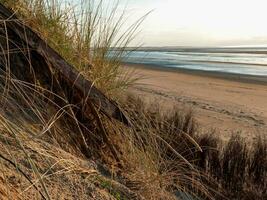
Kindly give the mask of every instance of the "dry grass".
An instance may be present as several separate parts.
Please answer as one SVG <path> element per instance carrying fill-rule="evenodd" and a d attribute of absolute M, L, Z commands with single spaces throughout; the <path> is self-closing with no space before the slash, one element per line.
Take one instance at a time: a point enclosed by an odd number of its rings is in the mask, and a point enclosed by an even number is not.
<path fill-rule="evenodd" d="M 246 141 L 236 133 L 231 138 L 227 144 L 223 145 L 219 138 L 217 138 L 213 135 L 202 135 L 197 139 L 200 145 L 205 147 L 203 154 L 200 157 L 198 163 L 199 167 L 209 173 L 223 188 L 226 196 L 230 197 L 230 199 L 253 199 L 257 197 L 256 199 L 266 199 L 267 184 L 266 180 L 267 174 L 267 142 L 266 138 L 258 136 L 252 146 L 248 146 Z"/>
<path fill-rule="evenodd" d="M 241 138 L 233 137 L 226 146 L 222 147 L 220 140 L 211 134 L 197 135 L 198 127 L 191 112 L 177 108 L 168 113 L 161 112 L 159 105 L 146 106 L 142 100 L 129 97 L 120 103 L 131 120 L 131 128 L 99 115 L 109 142 L 105 141 L 96 121 L 96 117 L 92 112 L 92 118 L 84 127 L 77 119 L 70 104 L 66 100 L 66 105 L 60 107 L 50 97 L 50 91 L 46 91 L 38 85 L 21 81 L 11 74 L 10 67 L 15 67 L 7 61 L 10 53 L 8 48 L 1 53 L 0 91 L 1 95 L 0 125 L 2 134 L 0 140 L 2 156 L 13 162 L 19 168 L 27 174 L 34 184 L 30 183 L 2 159 L 1 164 L 4 170 L 0 179 L 0 192 L 4 194 L 10 191 L 19 198 L 40 198 L 40 193 L 47 199 L 58 199 L 62 198 L 77 199 L 143 199 L 176 199 L 176 196 L 188 195 L 192 198 L 211 199 L 225 199 L 221 192 L 238 199 L 252 195 L 257 195 L 258 199 L 266 197 L 266 140 L 259 138 L 254 149 L 249 149 Z M 20 17 L 65 58 L 106 93 L 110 95 L 115 95 L 134 81 L 130 74 L 123 75 L 120 70 L 121 60 L 125 55 L 125 48 L 133 38 L 139 25 L 144 18 L 120 32 L 125 22 L 125 12 L 117 15 L 118 5 L 105 10 L 102 3 L 95 4 L 90 0 L 77 3 L 80 7 L 65 7 L 57 1 L 33 0 L 21 0 L 17 1 L 7 0 L 2 0 L 5 4 L 10 6 Z M 116 149 L 118 158 L 116 160 L 109 147 L 110 143 Z M 60 191 L 66 191 L 61 197 L 56 196 Z M 114 44 L 119 48 L 111 54 Z M 12 182 L 12 175 L 17 180 Z M 37 189 L 32 186 L 36 185 Z"/>
<path fill-rule="evenodd" d="M 131 113 L 137 137 L 137 143 L 141 145 L 145 152 L 148 151 L 150 155 L 156 155 L 151 160 L 155 159 L 159 162 L 153 162 L 152 166 L 156 167 L 162 179 L 166 178 L 166 190 L 170 189 L 176 191 L 181 189 L 192 195 L 196 194 L 203 199 L 209 198 L 220 199 L 255 199 L 266 199 L 267 183 L 267 142 L 266 138 L 258 137 L 253 145 L 248 146 L 246 140 L 240 137 L 239 133 L 235 133 L 226 144 L 218 137 L 219 133 L 211 130 L 206 130 L 206 132 L 200 134 L 198 126 L 194 118 L 192 111 L 179 108 L 175 108 L 170 111 L 165 112 L 161 111 L 160 106 L 155 104 L 155 105 L 146 106 L 142 100 L 129 97 L 126 101 L 129 106 L 129 113 Z M 195 169 L 191 169 L 181 157 L 186 158 Z M 173 148 L 167 148 L 165 141 Z M 157 140 L 158 136 L 162 139 Z"/>
<path fill-rule="evenodd" d="M 170 175 L 180 176 L 186 170 L 189 174 L 188 179 L 182 182 L 189 180 L 193 183 L 192 170 L 197 174 L 190 163 L 162 138 L 155 133 L 153 127 L 146 137 L 143 133 L 109 120 L 102 116 L 95 116 L 92 112 L 92 119 L 86 123 L 86 128 L 77 118 L 73 111 L 75 105 L 71 105 L 66 101 L 66 105 L 61 107 L 50 98 L 53 94 L 41 87 L 37 81 L 25 82 L 23 76 L 18 79 L 11 71 L 22 65 L 17 62 L 13 62 L 20 53 L 30 63 L 22 63 L 31 66 L 31 61 L 22 49 L 9 49 L 9 44 L 13 43 L 7 33 L 2 33 L 3 43 L 1 58 L 0 88 L 1 100 L 0 124 L 3 132 L 1 144 L 3 149 L 4 169 L 10 172 L 4 172 L 5 176 L 18 176 L 25 172 L 31 175 L 18 186 L 18 198 L 36 198 L 55 199 L 61 187 L 66 189 L 66 197 L 71 191 L 76 194 L 81 190 L 93 190 L 88 194 L 82 191 L 79 197 L 86 199 L 96 191 L 93 187 L 101 188 L 117 199 L 127 196 L 139 199 L 143 196 L 147 199 L 175 199 L 172 193 L 175 189 Z M 105 92 L 109 94 L 119 91 L 133 81 L 130 76 L 123 76 L 119 69 L 122 56 L 125 56 L 125 48 L 132 38 L 139 25 L 144 18 L 142 18 L 120 35 L 119 31 L 124 22 L 124 13 L 116 17 L 117 5 L 103 16 L 102 2 L 94 6 L 86 1 L 82 1 L 80 14 L 76 16 L 77 10 L 71 7 L 61 9 L 59 1 L 29 0 L 14 1 L 8 0 L 3 2 L 14 10 L 27 25 L 31 27 L 66 59 Z M 182 172 L 177 175 L 168 172 L 169 168 L 162 172 L 162 160 L 157 148 L 159 144 L 157 141 L 161 141 L 163 146 L 175 153 L 181 161 Z M 107 165 L 110 172 L 106 174 L 103 172 L 91 179 L 86 179 L 86 185 L 80 179 L 85 172 L 90 176 L 91 172 L 96 173 L 101 170 L 94 167 L 87 166 L 83 164 L 87 159 L 96 160 Z M 109 143 L 105 141 L 95 120 L 100 117 L 104 130 L 108 137 Z M 16 174 L 11 166 L 5 167 L 7 160 L 21 170 Z M 114 154 L 110 150 L 110 143 L 118 152 L 118 159 L 114 159 Z M 124 192 L 119 182 L 123 183 L 134 192 Z M 112 56 L 108 55 L 114 45 L 119 47 Z M 14 187 L 15 183 L 10 182 L 9 178 L 5 177 L 4 181 Z M 77 199 L 74 194 L 70 199 Z M 188 188 L 180 188 L 181 192 Z M 67 179 L 72 176 L 77 179 Z M 144 127 L 150 123 L 143 123 Z M 113 178 L 117 184 L 112 183 Z M 140 126 L 135 122 L 134 126 Z M 103 178 L 95 180 L 99 176 Z M 12 51 L 16 53 L 11 56 Z M 52 188 L 51 185 L 58 185 Z M 70 183 L 65 183 L 66 179 Z M 183 185 L 174 184 L 183 187 Z"/>
<path fill-rule="evenodd" d="M 162 194 L 167 191 L 173 194 L 188 195 L 192 197 L 201 197 L 205 199 L 212 199 L 212 188 L 204 184 L 203 180 L 206 180 L 205 174 L 201 172 L 193 165 L 195 153 L 203 150 L 200 147 L 190 135 L 196 131 L 197 127 L 191 112 L 185 112 L 187 111 L 176 108 L 170 113 L 162 113 L 158 104 L 148 106 L 140 99 L 129 96 L 125 101 L 124 107 L 129 115 L 133 125 L 133 129 L 131 133 L 133 142 L 137 146 L 139 150 L 128 155 L 129 160 L 133 159 L 132 163 L 143 169 L 147 169 L 142 173 L 150 173 L 148 174 L 143 174 L 139 171 L 135 169 L 135 173 L 131 174 L 131 180 L 136 179 L 137 184 L 139 181 L 142 193 L 145 194 L 147 199 L 157 199 L 156 196 L 160 197 L 158 191 Z M 148 187 L 146 192 L 144 185 L 156 187 L 156 183 L 158 183 L 158 188 L 155 188 L 152 193 L 150 188 Z"/>
<path fill-rule="evenodd" d="M 56 95 L 42 87 L 34 78 L 33 72 L 26 77 L 15 77 L 12 71 L 22 67 L 28 67 L 33 63 L 38 64 L 37 60 L 33 62 L 28 54 L 31 50 L 19 48 L 3 27 L 1 31 L 1 63 L 0 80 L 1 104 L 0 120 L 2 135 L 1 145 L 4 177 L 2 182 L 6 184 L 7 189 L 9 184 L 13 188 L 17 188 L 14 193 L 19 193 L 18 198 L 27 199 L 36 198 L 59 199 L 57 190 L 66 192 L 59 198 L 65 198 L 70 195 L 69 199 L 75 199 L 79 198 L 86 199 L 97 199 L 96 196 L 101 196 L 97 186 L 102 185 L 91 180 L 81 180 L 84 173 L 89 175 L 98 171 L 96 166 L 90 166 L 88 160 L 100 160 L 107 163 L 117 165 L 116 161 L 108 143 L 104 139 L 96 120 L 99 116 L 92 113 L 92 119 L 87 122 L 86 126 L 77 119 L 74 111 L 75 105 L 68 104 L 68 100 L 62 99 L 67 104 L 61 108 L 51 97 Z M 0 1 L 13 9 L 20 17 L 24 23 L 32 28 L 64 57 L 99 87 L 109 94 L 121 89 L 132 82 L 131 77 L 125 76 L 119 76 L 120 59 L 124 52 L 123 48 L 131 39 L 142 18 L 120 35 L 120 31 L 124 14 L 116 17 L 117 5 L 108 13 L 104 14 L 102 1 L 96 5 L 92 5 L 93 2 L 81 1 L 82 10 L 78 16 L 75 7 L 63 8 L 59 1 L 26 0 L 16 1 Z M 25 172 L 31 176 L 25 176 L 28 180 L 10 182 L 8 177 L 11 176 L 16 178 Z M 121 49 L 111 57 L 107 55 L 114 43 Z M 106 129 L 109 134 L 115 131 L 108 123 L 108 120 L 101 116 L 102 123 L 107 123 Z M 109 194 L 105 197 L 109 200 L 111 194 L 103 188 Z M 1 25 L 4 27 L 5 21 L 1 20 Z M 102 177 L 101 172 L 97 177 Z M 24 81 L 28 78 L 30 82 Z M 71 176 L 76 179 L 71 180 Z M 16 168 L 20 169 L 17 173 Z"/>

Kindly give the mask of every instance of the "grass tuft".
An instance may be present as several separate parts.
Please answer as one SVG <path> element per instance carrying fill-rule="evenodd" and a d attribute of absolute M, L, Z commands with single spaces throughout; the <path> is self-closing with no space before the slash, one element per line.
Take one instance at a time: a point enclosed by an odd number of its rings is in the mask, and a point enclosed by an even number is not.
<path fill-rule="evenodd" d="M 43 0 L 2 0 L 1 2 L 8 6 L 23 20 L 25 24 L 29 26 L 34 30 L 53 48 L 71 64 L 77 68 L 83 75 L 89 79 L 99 88 L 104 92 L 111 95 L 115 93 L 119 93 L 135 82 L 136 76 L 133 78 L 134 71 L 122 72 L 121 68 L 122 64 L 122 60 L 128 55 L 127 47 L 130 45 L 139 29 L 140 25 L 144 20 L 148 14 L 141 17 L 131 24 L 127 24 L 129 17 L 126 13 L 126 9 L 122 10 L 119 4 L 119 0 L 115 0 L 106 5 L 107 1 L 85 0 L 80 0 L 71 2 L 56 0 L 51 1 Z"/>

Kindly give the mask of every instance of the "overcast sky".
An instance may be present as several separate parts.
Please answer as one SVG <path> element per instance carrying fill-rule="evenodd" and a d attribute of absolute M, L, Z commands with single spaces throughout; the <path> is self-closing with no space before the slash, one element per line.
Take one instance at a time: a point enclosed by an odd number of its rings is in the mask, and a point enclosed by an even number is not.
<path fill-rule="evenodd" d="M 128 1 L 128 9 L 137 17 L 153 9 L 154 10 L 147 18 L 142 27 L 142 34 L 140 34 L 138 39 L 142 41 L 145 46 L 181 46 L 185 45 L 194 46 L 227 46 L 250 45 L 267 45 L 267 0 L 124 0 L 120 2 L 123 4 Z"/>
<path fill-rule="evenodd" d="M 138 44 L 142 43 L 145 46 L 243 46 L 241 45 L 250 46 L 267 46 L 267 0 L 119 0 L 122 8 L 127 4 L 127 12 L 131 15 L 131 19 L 137 19 L 149 11 L 154 10 L 147 18 L 143 24 L 141 29 L 142 31 L 137 38 Z M 104 0 L 107 1 L 117 1 L 115 0 Z M 128 24 L 132 23 L 130 19 Z"/>

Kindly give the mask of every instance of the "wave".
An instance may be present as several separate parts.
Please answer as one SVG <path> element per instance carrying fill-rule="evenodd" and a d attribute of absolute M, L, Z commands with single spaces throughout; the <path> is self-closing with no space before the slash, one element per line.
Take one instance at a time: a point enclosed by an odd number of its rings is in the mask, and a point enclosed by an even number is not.
<path fill-rule="evenodd" d="M 188 52 L 168 51 L 139 51 L 135 52 L 130 52 L 125 62 L 129 63 L 140 64 L 145 64 L 169 67 L 181 68 L 198 70 L 213 71 L 217 71 L 231 73 L 241 73 L 239 74 L 266 76 L 267 74 L 267 55 L 262 54 L 234 53 L 233 52 L 229 53 L 211 53 L 195 51 Z M 245 50 L 248 51 L 248 49 Z"/>

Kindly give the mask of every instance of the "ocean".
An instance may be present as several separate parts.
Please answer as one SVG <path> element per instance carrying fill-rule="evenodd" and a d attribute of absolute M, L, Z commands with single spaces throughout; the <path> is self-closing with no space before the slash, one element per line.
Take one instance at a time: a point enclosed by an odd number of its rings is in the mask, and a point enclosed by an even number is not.
<path fill-rule="evenodd" d="M 143 64 L 153 66 L 158 66 L 162 67 L 175 68 L 207 71 L 216 72 L 223 72 L 227 73 L 247 75 L 262 76 L 267 76 L 267 48 L 258 48 L 141 48 L 136 51 L 128 51 L 127 57 L 125 58 L 124 62 L 132 64 Z"/>

